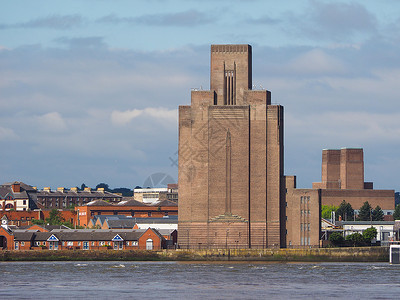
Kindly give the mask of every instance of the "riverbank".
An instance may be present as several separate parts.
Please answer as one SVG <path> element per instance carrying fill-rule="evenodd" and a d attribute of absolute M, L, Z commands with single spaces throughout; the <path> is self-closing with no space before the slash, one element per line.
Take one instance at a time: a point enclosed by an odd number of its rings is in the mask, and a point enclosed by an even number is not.
<path fill-rule="evenodd" d="M 304 249 L 223 249 L 201 250 L 167 250 L 157 251 L 135 250 L 110 250 L 106 251 L 86 250 L 32 251 L 0 251 L 0 261 L 270 261 L 337 262 L 389 262 L 389 247 L 353 247 L 351 248 L 326 248 Z"/>

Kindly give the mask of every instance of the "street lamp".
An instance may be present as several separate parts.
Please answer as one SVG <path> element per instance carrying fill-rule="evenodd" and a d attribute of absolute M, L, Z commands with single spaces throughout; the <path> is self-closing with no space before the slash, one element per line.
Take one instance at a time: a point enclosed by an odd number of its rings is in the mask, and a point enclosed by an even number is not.
<path fill-rule="evenodd" d="M 226 243 L 225 247 L 227 250 L 227 247 L 228 249 L 227 244 L 228 246 L 227 241 L 229 233 L 229 229 L 227 229 L 226 232 Z"/>

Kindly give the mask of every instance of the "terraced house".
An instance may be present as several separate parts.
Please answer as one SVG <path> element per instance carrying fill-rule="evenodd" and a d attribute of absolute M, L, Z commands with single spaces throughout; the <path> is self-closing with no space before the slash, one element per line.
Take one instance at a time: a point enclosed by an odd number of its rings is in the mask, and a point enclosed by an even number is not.
<path fill-rule="evenodd" d="M 166 239 L 155 229 L 150 228 L 146 229 L 122 229 L 116 230 L 86 229 L 82 230 L 62 229 L 54 229 L 49 232 L 36 230 L 11 230 L 2 219 L 3 223 L 0 229 L 0 245 L 1 249 L 14 250 L 75 250 L 79 249 L 84 250 L 106 250 L 110 249 L 117 250 L 134 250 L 139 249 L 154 250 L 161 249 L 166 247 Z"/>

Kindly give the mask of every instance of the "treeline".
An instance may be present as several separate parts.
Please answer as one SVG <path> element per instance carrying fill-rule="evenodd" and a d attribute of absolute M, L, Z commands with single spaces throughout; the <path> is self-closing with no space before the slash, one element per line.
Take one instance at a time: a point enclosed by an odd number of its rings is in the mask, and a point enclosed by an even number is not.
<path fill-rule="evenodd" d="M 97 186 L 93 189 L 104 188 L 104 190 L 108 192 L 120 194 L 125 197 L 129 197 L 133 196 L 133 191 L 132 189 L 119 187 L 117 188 L 111 189 L 108 184 L 104 183 L 100 183 L 96 185 Z M 83 190 L 87 187 L 84 183 L 79 187 L 81 188 L 77 187 L 77 188 L 82 191 Z"/>
<path fill-rule="evenodd" d="M 350 204 L 343 200 L 339 207 L 336 206 L 322 205 L 321 210 L 321 214 L 322 218 L 327 219 L 331 219 L 332 212 L 335 212 L 335 219 L 339 221 L 339 218 L 344 221 L 354 221 L 352 220 L 361 221 L 384 221 L 384 213 L 379 205 L 373 209 L 367 200 L 359 210 L 358 214 L 355 218 L 354 210 Z M 400 206 L 398 205 L 395 210 L 394 217 L 396 220 L 396 217 L 400 219 Z"/>

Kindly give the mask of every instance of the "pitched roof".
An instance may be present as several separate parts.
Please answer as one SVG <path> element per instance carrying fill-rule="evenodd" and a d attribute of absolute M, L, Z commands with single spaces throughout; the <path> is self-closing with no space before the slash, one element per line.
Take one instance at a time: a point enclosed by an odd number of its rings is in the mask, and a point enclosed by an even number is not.
<path fill-rule="evenodd" d="M 15 199 L 27 199 L 29 198 L 27 193 L 25 190 L 21 189 L 21 192 L 17 193 L 14 193 L 12 189 L 11 185 L 1 185 L 0 188 L 0 198 L 4 198 L 3 199 L 9 194 Z"/>
<path fill-rule="evenodd" d="M 111 206 L 112 204 L 103 200 L 95 200 L 93 201 L 92 201 L 86 204 L 88 206 Z"/>
<path fill-rule="evenodd" d="M 178 216 L 167 216 L 169 217 L 157 218 L 150 218 L 152 217 L 144 218 L 133 218 L 137 224 L 177 224 L 178 222 Z"/>
<path fill-rule="evenodd" d="M 163 200 L 161 201 L 156 202 L 150 205 L 153 206 L 176 206 L 177 208 L 178 204 L 177 203 L 172 201 L 167 200 Z"/>
<path fill-rule="evenodd" d="M 107 219 L 106 221 L 110 229 L 123 228 L 133 228 L 136 223 L 132 218 L 128 218 L 130 219 L 117 219 L 113 220 Z"/>
<path fill-rule="evenodd" d="M 37 195 L 41 197 L 73 197 L 92 198 L 122 198 L 122 196 L 112 193 L 105 191 L 99 191 L 95 190 L 87 191 L 76 191 L 65 189 L 63 191 L 55 190 L 45 191 L 47 190 L 41 190 L 37 192 Z"/>
<path fill-rule="evenodd" d="M 115 205 L 122 206 L 148 206 L 145 203 L 137 201 L 138 200 L 131 199 L 129 200 L 125 200 L 121 201 Z"/>
<path fill-rule="evenodd" d="M 46 241 L 50 236 L 54 234 L 60 241 L 110 241 L 118 234 L 122 239 L 132 241 L 137 241 L 139 238 L 146 230 L 109 230 L 98 230 L 54 230 L 51 232 L 35 232 L 35 241 Z"/>
<path fill-rule="evenodd" d="M 17 241 L 31 241 L 33 239 L 35 232 L 33 231 L 15 231 L 13 232 L 14 236 L 14 240 Z"/>

